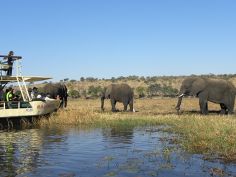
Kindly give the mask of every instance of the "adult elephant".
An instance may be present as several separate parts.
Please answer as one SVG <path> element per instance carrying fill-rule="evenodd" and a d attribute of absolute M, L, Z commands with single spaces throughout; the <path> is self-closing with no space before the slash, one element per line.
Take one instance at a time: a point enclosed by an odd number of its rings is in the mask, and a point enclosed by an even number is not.
<path fill-rule="evenodd" d="M 117 102 L 122 102 L 124 106 L 124 111 L 127 111 L 127 107 L 129 104 L 130 110 L 130 111 L 134 111 L 133 106 L 133 98 L 134 96 L 132 88 L 129 85 L 125 84 L 112 84 L 108 86 L 104 89 L 104 90 L 101 95 L 101 110 L 104 111 L 104 99 L 110 99 L 112 108 L 112 112 L 115 112 L 116 110 L 115 106 Z"/>
<path fill-rule="evenodd" d="M 177 111 L 179 112 L 183 96 L 187 95 L 192 96 L 197 96 L 199 99 L 200 112 L 203 114 L 208 114 L 208 101 L 215 103 L 220 104 L 221 108 L 221 114 L 228 114 L 226 113 L 232 114 L 234 110 L 235 96 L 235 89 L 234 85 L 230 82 L 225 80 L 219 79 L 213 79 L 198 77 L 190 77 L 192 78 L 187 78 L 183 80 L 178 97 L 178 102 L 176 108 Z"/>
<path fill-rule="evenodd" d="M 49 95 L 49 97 L 55 99 L 59 99 L 61 100 L 60 107 L 60 108 L 67 107 L 67 99 L 68 95 L 67 92 L 67 88 L 65 84 L 64 83 L 60 83 L 52 84 L 54 83 L 50 83 L 46 84 L 42 89 L 42 92 L 46 94 L 47 95 Z"/>

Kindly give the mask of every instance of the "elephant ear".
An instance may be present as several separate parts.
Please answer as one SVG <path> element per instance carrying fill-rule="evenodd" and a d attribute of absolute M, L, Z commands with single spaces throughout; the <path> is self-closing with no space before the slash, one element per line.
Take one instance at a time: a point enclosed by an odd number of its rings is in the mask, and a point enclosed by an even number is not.
<path fill-rule="evenodd" d="M 110 95 L 112 90 L 112 85 L 109 85 L 106 89 L 105 94 L 105 98 L 110 99 Z"/>
<path fill-rule="evenodd" d="M 202 78 L 197 78 L 193 83 L 192 85 L 191 94 L 192 95 L 196 96 L 205 89 L 206 85 L 206 81 Z"/>

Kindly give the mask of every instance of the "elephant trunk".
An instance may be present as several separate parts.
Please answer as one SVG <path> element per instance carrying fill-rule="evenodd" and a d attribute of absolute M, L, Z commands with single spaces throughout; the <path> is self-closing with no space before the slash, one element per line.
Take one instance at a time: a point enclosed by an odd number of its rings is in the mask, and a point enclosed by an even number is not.
<path fill-rule="evenodd" d="M 184 96 L 184 94 L 180 94 L 178 97 L 178 101 L 176 107 L 175 108 L 179 114 L 179 112 L 180 108 L 183 96 Z"/>
<path fill-rule="evenodd" d="M 104 111 L 104 105 L 105 95 L 103 93 L 101 96 L 101 110 Z"/>

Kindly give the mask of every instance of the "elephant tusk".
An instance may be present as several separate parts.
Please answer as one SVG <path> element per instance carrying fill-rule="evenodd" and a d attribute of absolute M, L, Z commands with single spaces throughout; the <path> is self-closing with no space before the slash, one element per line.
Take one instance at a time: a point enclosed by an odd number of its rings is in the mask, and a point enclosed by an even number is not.
<path fill-rule="evenodd" d="M 186 94 L 182 94 L 177 97 L 182 97 Z"/>
<path fill-rule="evenodd" d="M 133 107 L 133 112 L 136 112 L 134 108 Z"/>

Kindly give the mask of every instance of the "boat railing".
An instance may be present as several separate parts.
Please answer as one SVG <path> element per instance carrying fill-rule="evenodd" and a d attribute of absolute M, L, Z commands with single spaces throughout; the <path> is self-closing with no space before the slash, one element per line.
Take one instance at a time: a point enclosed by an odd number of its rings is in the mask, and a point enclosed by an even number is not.
<path fill-rule="evenodd" d="M 9 68 L 8 62 L 6 61 L 0 61 L 0 75 L 3 76 L 2 70 L 3 71 L 5 71 L 6 72 Z M 23 58 L 20 56 L 12 56 L 13 60 L 13 61 L 17 61 Z M 0 55 L 0 59 L 2 56 L 2 58 L 6 58 L 9 56 L 7 55 Z"/>
<path fill-rule="evenodd" d="M 15 109 L 28 108 L 32 108 L 31 104 L 27 101 L 0 101 L 0 110 L 3 109 Z"/>
<path fill-rule="evenodd" d="M 22 74 L 22 66 L 21 61 L 22 57 L 20 56 L 11 56 L 15 64 L 13 66 L 15 65 L 16 71 L 16 78 L 21 94 L 24 101 L 30 101 L 31 99 L 30 95 L 29 94 L 28 89 L 25 82 L 25 79 Z M 6 72 L 9 68 L 9 64 L 8 66 L 7 61 L 0 61 L 0 72 L 1 76 L 5 76 L 7 76 L 6 74 L 4 75 L 3 74 L 2 72 L 4 71 Z M 2 56 L 4 60 L 5 59 L 9 56 L 7 55 L 0 55 L 1 58 Z M 9 82 L 10 81 L 5 81 L 5 83 Z M 8 77 L 10 77 L 9 75 Z"/>

